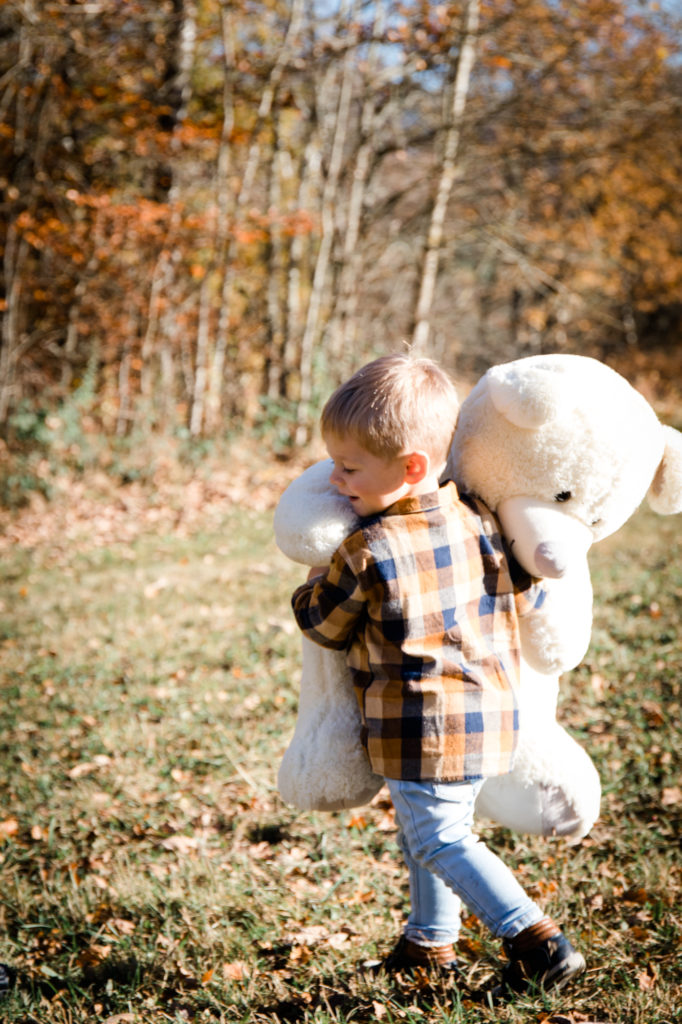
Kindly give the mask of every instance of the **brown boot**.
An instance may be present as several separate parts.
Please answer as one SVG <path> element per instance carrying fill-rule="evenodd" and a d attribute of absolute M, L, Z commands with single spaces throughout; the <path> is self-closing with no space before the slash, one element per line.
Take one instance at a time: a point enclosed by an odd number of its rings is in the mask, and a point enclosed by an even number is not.
<path fill-rule="evenodd" d="M 504 940 L 504 946 L 510 961 L 503 970 L 501 984 L 493 990 L 493 999 L 503 999 L 511 997 L 515 993 L 522 993 L 533 987 L 545 990 L 563 987 L 569 980 L 583 971 L 586 965 L 582 954 L 575 950 L 552 919 L 545 916 L 537 923 L 527 928 L 510 940 Z"/>
<path fill-rule="evenodd" d="M 381 961 L 368 965 L 373 972 L 384 970 L 394 973 L 401 971 L 410 971 L 419 966 L 427 971 L 434 969 L 442 973 L 458 971 L 455 951 L 452 943 L 439 946 L 427 946 L 416 943 L 408 939 L 403 935 L 391 953 Z"/>

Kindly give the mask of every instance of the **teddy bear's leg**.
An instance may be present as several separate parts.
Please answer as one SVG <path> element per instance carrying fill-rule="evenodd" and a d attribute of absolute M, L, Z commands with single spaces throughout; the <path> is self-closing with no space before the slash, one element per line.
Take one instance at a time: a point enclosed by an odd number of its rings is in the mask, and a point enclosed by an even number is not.
<path fill-rule="evenodd" d="M 513 769 L 508 775 L 488 779 L 483 786 L 476 805 L 477 814 L 519 832 L 576 837 L 587 834 L 599 814 L 600 784 L 597 772 L 589 756 L 555 719 L 559 690 L 559 676 L 546 676 L 536 671 L 522 658 L 519 697 L 520 730 Z"/>
<path fill-rule="evenodd" d="M 526 735 L 521 738 L 513 771 L 508 775 L 488 779 L 483 786 L 476 805 L 477 814 L 518 832 L 579 838 L 588 833 L 599 815 L 600 783 L 597 771 L 587 753 L 557 724 L 548 727 L 543 735 Z"/>
<path fill-rule="evenodd" d="M 373 773 L 361 742 L 361 719 L 343 653 L 322 648 L 302 637 L 303 663 L 297 723 L 292 740 L 284 755 L 278 774 L 278 788 L 283 800 L 303 810 L 336 810 L 363 805 L 371 801 L 383 784 L 383 778 Z"/>

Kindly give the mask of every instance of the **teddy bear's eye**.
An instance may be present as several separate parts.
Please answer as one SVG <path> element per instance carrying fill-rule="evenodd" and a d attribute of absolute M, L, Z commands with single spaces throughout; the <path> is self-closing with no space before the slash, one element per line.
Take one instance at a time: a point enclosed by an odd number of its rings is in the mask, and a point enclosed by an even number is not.
<path fill-rule="evenodd" d="M 571 491 L 562 491 L 556 495 L 554 500 L 558 502 L 565 502 L 571 499 L 572 495 Z"/>
<path fill-rule="evenodd" d="M 602 520 L 601 518 L 597 518 L 591 521 L 591 525 L 594 526 L 600 524 Z"/>

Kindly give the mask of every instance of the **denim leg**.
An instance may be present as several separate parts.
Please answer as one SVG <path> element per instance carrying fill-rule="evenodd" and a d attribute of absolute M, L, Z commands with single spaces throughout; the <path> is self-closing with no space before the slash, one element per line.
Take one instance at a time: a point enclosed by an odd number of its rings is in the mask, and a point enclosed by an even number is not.
<path fill-rule="evenodd" d="M 425 870 L 438 876 L 497 937 L 511 938 L 543 917 L 543 911 L 529 898 L 505 864 L 472 832 L 474 802 L 481 783 L 449 783 L 415 782 L 386 779 L 395 808 L 397 821 L 412 859 Z"/>
<path fill-rule="evenodd" d="M 409 874 L 410 902 L 410 913 L 404 929 L 405 938 L 421 945 L 445 945 L 456 942 L 459 936 L 461 909 L 461 900 L 439 877 L 417 863 L 412 857 L 402 834 L 398 833 L 398 840 Z"/>

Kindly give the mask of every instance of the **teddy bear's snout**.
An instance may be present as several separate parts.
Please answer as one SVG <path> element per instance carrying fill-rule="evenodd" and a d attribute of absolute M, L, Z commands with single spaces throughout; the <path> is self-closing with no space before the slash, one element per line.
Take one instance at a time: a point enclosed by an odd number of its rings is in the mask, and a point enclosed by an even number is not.
<path fill-rule="evenodd" d="M 561 544 L 549 542 L 543 542 L 535 549 L 535 564 L 541 576 L 551 578 L 561 578 L 565 573 L 569 565 L 568 552 Z"/>
<path fill-rule="evenodd" d="M 532 575 L 557 580 L 584 562 L 593 538 L 590 528 L 579 520 L 563 511 L 565 505 L 540 500 L 525 496 L 514 496 L 501 502 L 496 511 L 505 536 L 510 544 L 514 557 Z"/>

